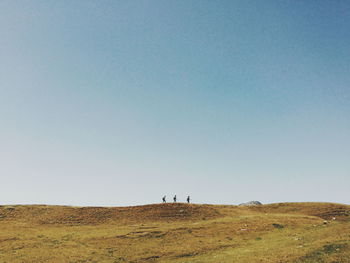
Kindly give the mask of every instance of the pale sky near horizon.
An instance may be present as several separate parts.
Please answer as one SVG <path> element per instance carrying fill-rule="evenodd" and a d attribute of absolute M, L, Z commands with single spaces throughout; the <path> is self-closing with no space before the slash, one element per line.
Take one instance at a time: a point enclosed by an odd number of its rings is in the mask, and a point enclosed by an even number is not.
<path fill-rule="evenodd" d="M 182 202 L 189 193 L 194 203 L 233 204 L 254 200 L 265 203 L 303 201 L 324 201 L 350 204 L 350 1 L 187 1 L 58 1 L 50 0 L 17 1 L 1 0 L 0 8 L 0 204 L 43 204 L 124 206 L 159 202 L 164 194 L 170 199 L 175 193 Z"/>

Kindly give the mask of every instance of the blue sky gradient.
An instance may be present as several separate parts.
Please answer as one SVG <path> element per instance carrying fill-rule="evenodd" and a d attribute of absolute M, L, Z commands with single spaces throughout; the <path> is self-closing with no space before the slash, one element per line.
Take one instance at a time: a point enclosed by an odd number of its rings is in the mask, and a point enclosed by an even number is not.
<path fill-rule="evenodd" d="M 1 203 L 35 203 L 81 205 L 132 205 L 158 202 L 162 196 L 177 194 L 181 202 L 190 194 L 196 203 L 234 204 L 255 199 L 265 203 L 291 201 L 322 201 L 350 203 L 348 191 L 350 184 L 350 1 L 49 1 L 0 1 L 0 153 Z"/>

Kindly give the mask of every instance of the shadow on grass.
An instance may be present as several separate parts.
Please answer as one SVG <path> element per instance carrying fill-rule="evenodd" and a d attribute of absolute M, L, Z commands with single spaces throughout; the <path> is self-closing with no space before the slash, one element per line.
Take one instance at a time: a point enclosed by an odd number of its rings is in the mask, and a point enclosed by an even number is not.
<path fill-rule="evenodd" d="M 327 262 L 325 258 L 329 255 L 336 253 L 340 253 L 346 249 L 348 248 L 348 244 L 344 243 L 333 243 L 325 245 L 321 248 L 313 251 L 298 259 L 295 263 L 325 263 Z M 349 261 L 334 261 L 336 262 L 331 262 L 334 263 L 344 263 Z M 347 258 L 343 260 L 348 260 L 348 258 Z"/>

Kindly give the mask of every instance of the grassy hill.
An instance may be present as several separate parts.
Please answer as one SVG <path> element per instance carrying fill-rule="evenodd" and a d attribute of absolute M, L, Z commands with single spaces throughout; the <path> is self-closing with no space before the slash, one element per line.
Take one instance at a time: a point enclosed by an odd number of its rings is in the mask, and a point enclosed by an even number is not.
<path fill-rule="evenodd" d="M 112 263 L 123 262 L 207 262 L 224 263 L 228 262 L 251 263 L 257 262 L 296 263 L 350 263 L 350 205 L 324 203 L 282 203 L 250 207 L 183 204 L 176 204 L 160 204 L 130 207 L 105 208 L 101 207 L 77 207 L 34 205 L 0 206 L 0 263 L 60 262 L 65 263 L 100 262 Z"/>

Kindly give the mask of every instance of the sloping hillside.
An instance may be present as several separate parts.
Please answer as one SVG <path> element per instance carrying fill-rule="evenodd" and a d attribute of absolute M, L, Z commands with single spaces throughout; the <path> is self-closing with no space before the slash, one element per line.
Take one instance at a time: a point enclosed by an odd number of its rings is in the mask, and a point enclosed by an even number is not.
<path fill-rule="evenodd" d="M 130 207 L 77 207 L 36 205 L 26 206 L 0 206 L 0 263 L 35 262 L 80 262 L 214 262 L 243 262 L 313 263 L 317 262 L 330 263 L 350 263 L 350 206 L 346 205 L 326 203 L 284 203 L 249 207 L 177 204 L 160 204 Z"/>
<path fill-rule="evenodd" d="M 45 206 L 41 205 L 21 206 L 6 206 L 0 207 L 0 215 L 2 220 L 29 223 L 33 224 L 76 225 L 92 225 L 108 223 L 111 224 L 125 224 L 145 222 L 169 221 L 198 220 L 205 218 L 214 218 L 220 216 L 219 210 L 213 206 L 207 205 L 190 205 L 177 203 L 175 204 L 160 204 L 139 206 L 127 207 L 115 207 L 111 208 L 101 207 L 79 207 L 57 206 Z"/>

